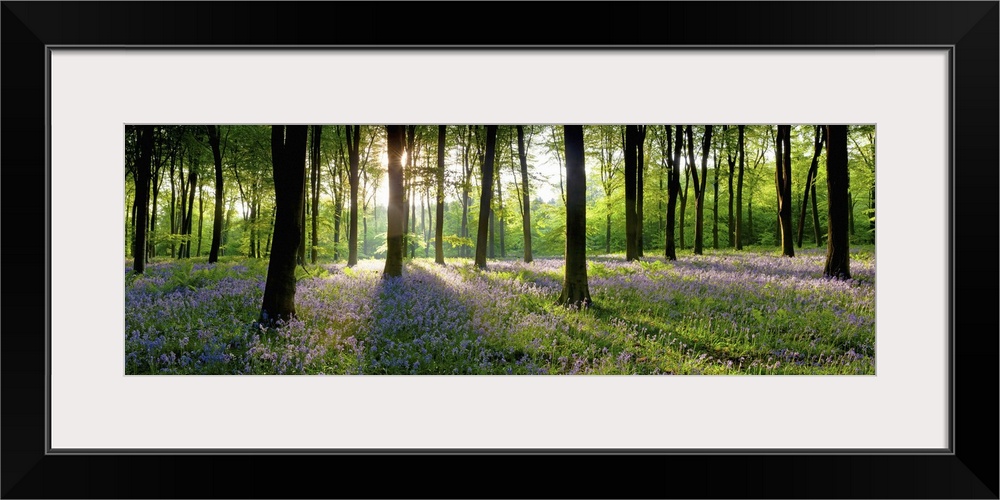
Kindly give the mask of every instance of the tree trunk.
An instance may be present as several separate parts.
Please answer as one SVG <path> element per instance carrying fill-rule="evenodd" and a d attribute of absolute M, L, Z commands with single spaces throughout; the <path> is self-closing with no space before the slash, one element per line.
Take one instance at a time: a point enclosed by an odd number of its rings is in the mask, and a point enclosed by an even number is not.
<path fill-rule="evenodd" d="M 733 180 L 735 172 L 736 159 L 730 152 L 729 132 L 724 132 L 726 139 L 726 146 L 728 170 L 728 179 L 727 177 L 728 186 L 727 239 L 727 248 L 735 248 L 735 234 L 734 205 L 734 195 Z M 728 126 L 723 127 L 728 129 Z"/>
<path fill-rule="evenodd" d="M 496 182 L 497 192 L 496 200 L 497 204 L 496 217 L 497 218 L 498 232 L 499 254 L 501 258 L 506 258 L 505 245 L 505 221 L 503 204 L 502 183 L 501 175 L 499 173 L 501 169 L 497 168 Z"/>
<path fill-rule="evenodd" d="M 565 270 L 563 288 L 559 301 L 561 304 L 588 308 L 592 302 L 589 290 L 587 275 L 586 244 L 586 176 L 584 162 L 583 128 L 579 125 L 567 125 L 563 127 L 565 132 L 566 180 L 566 229 Z"/>
<path fill-rule="evenodd" d="M 349 160 L 350 206 L 349 236 L 348 239 L 348 266 L 352 267 L 357 264 L 358 256 L 357 248 L 358 240 L 358 205 L 360 132 L 360 125 L 348 125 L 346 128 L 346 139 L 348 148 Z M 402 155 L 402 149 L 398 154 Z"/>
<path fill-rule="evenodd" d="M 850 258 L 849 250 L 848 220 L 849 202 L 848 196 L 849 182 L 847 144 L 847 125 L 828 125 L 827 130 L 828 149 L 827 153 L 828 217 L 828 241 L 824 276 L 842 279 L 851 279 L 849 262 Z"/>
<path fill-rule="evenodd" d="M 389 205 L 387 209 L 387 254 L 383 277 L 402 277 L 403 247 L 403 210 L 404 206 L 403 193 L 403 178 L 402 157 L 405 146 L 405 127 L 401 125 L 387 125 L 386 129 L 387 133 Z"/>
<path fill-rule="evenodd" d="M 213 155 L 215 170 L 215 211 L 213 229 L 213 236 L 209 258 L 209 263 L 214 263 L 218 261 L 222 237 L 223 211 L 224 203 L 223 192 L 222 159 L 220 145 L 220 127 L 217 125 L 207 125 L 209 140 Z"/>
<path fill-rule="evenodd" d="M 742 206 L 742 200 L 745 160 L 745 125 L 738 125 L 738 175 L 736 201 L 735 240 L 736 250 L 743 250 L 743 229 Z"/>
<path fill-rule="evenodd" d="M 183 253 L 182 257 L 191 258 L 191 241 L 193 222 L 194 203 L 195 191 L 197 190 L 199 194 L 199 232 L 201 230 L 203 211 L 203 195 L 202 186 L 199 180 L 197 172 L 193 169 L 189 172 L 188 181 L 189 185 L 187 189 L 189 197 L 186 220 L 183 225 L 183 231 L 186 243 L 183 249 Z M 200 247 L 196 255 L 200 257 Z"/>
<path fill-rule="evenodd" d="M 778 211 L 780 224 L 782 255 L 790 257 L 794 256 L 794 240 L 791 216 L 792 206 L 791 175 L 792 171 L 791 164 L 790 137 L 791 125 L 778 125 L 776 141 L 776 182 L 778 202 Z"/>
<path fill-rule="evenodd" d="M 803 239 L 804 231 L 805 216 L 808 206 L 809 194 L 811 192 L 815 193 L 815 184 L 818 167 L 818 159 L 821 154 L 823 141 L 822 136 L 823 127 L 817 125 L 815 128 L 814 153 L 807 176 L 801 208 L 798 226 L 797 243 L 798 247 L 801 248 Z M 815 200 L 814 194 L 813 219 L 817 243 L 819 242 L 819 238 L 818 217 L 816 213 Z"/>
<path fill-rule="evenodd" d="M 143 273 L 145 268 L 147 217 L 150 178 L 150 167 L 152 152 L 154 131 L 152 126 L 138 126 L 137 133 L 138 153 L 136 163 L 136 198 L 137 214 L 135 226 L 135 245 L 133 251 L 134 258 L 133 269 L 136 273 Z"/>
<path fill-rule="evenodd" d="M 265 256 L 270 257 L 271 244 L 272 242 L 274 231 L 276 213 L 276 209 L 272 209 L 272 216 L 270 219 L 270 224 L 265 249 Z"/>
<path fill-rule="evenodd" d="M 487 125 L 486 130 L 486 150 L 482 165 L 482 185 L 476 247 L 475 258 L 475 266 L 480 269 L 486 269 L 488 227 L 491 209 L 494 159 L 497 130 L 497 125 Z"/>
<path fill-rule="evenodd" d="M 435 231 L 435 263 L 444 265 L 443 244 L 444 200 L 445 196 L 444 191 L 445 163 L 446 131 L 447 125 L 440 125 L 438 131 L 437 170 L 436 212 Z"/>
<path fill-rule="evenodd" d="M 679 164 L 682 152 L 683 138 L 681 125 L 677 125 L 675 139 L 671 141 L 671 133 L 670 126 L 664 124 L 667 142 L 667 149 L 666 153 L 668 164 L 668 197 L 665 234 L 665 256 L 667 260 L 677 261 L 675 244 L 676 210 L 678 196 L 680 191 L 679 176 Z"/>
<path fill-rule="evenodd" d="M 516 128 L 517 132 L 518 154 L 521 172 L 522 196 L 523 209 L 522 212 L 522 225 L 524 237 L 524 262 L 529 263 L 533 261 L 531 242 L 530 201 L 527 162 L 527 156 L 524 138 L 523 126 L 519 124 Z"/>
<path fill-rule="evenodd" d="M 814 233 L 817 248 L 822 246 L 820 226 L 817 207 L 816 183 L 816 178 L 814 177 L 811 187 L 811 194 L 812 210 Z"/>
<path fill-rule="evenodd" d="M 495 239 L 496 241 L 495 232 L 495 211 L 491 208 L 489 211 L 489 220 L 488 224 L 489 228 L 488 243 L 488 253 L 487 257 L 490 259 L 495 259 Z"/>
<path fill-rule="evenodd" d="M 176 243 L 175 236 L 177 231 L 175 215 L 176 211 L 176 197 L 175 174 L 176 167 L 175 163 L 176 159 L 175 148 L 171 147 L 169 172 L 170 176 L 170 186 L 171 190 L 170 197 L 170 210 L 169 214 L 170 232 L 170 258 L 176 258 Z"/>
<path fill-rule="evenodd" d="M 644 253 L 643 249 L 644 245 L 643 229 L 644 221 L 643 211 L 644 197 L 644 177 L 646 167 L 644 153 L 644 145 L 646 133 L 646 126 L 642 125 L 636 127 L 637 174 L 636 179 L 636 218 L 635 222 L 636 238 L 636 253 L 637 257 L 643 257 Z"/>
<path fill-rule="evenodd" d="M 272 126 L 271 142 L 272 150 L 272 164 L 276 209 L 274 234 L 259 321 L 263 325 L 272 325 L 279 321 L 287 321 L 295 315 L 295 256 L 302 234 L 299 220 L 303 204 L 303 187 L 305 183 L 305 164 L 307 133 L 307 125 Z"/>
<path fill-rule="evenodd" d="M 198 240 L 196 256 L 199 257 L 201 252 L 203 233 L 203 216 L 204 212 L 203 197 L 203 189 L 200 183 L 198 185 L 198 199 L 199 213 L 198 236 Z M 186 257 L 190 257 L 190 242 L 186 248 L 187 253 Z"/>
<path fill-rule="evenodd" d="M 692 127 L 689 125 L 687 129 L 689 148 L 689 170 L 693 179 L 695 200 L 695 210 L 696 214 L 695 227 L 694 255 L 703 255 L 704 237 L 704 225 L 703 223 L 704 201 L 707 179 L 707 158 L 711 145 L 712 129 L 712 125 L 706 125 L 702 142 L 702 148 L 701 177 L 699 178 L 698 172 L 694 164 L 693 147 L 693 138 Z"/>
<path fill-rule="evenodd" d="M 296 261 L 298 265 L 304 266 L 306 262 L 306 250 L 308 238 L 306 220 L 309 193 L 308 189 L 309 183 L 304 180 L 302 188 L 302 194 L 303 202 L 300 210 L 298 222 L 299 224 L 301 237 L 296 252 Z M 305 164 L 303 164 L 303 178 L 307 179 L 305 171 Z"/>
<path fill-rule="evenodd" d="M 853 196 L 853 195 L 849 190 L 850 211 L 849 215 L 850 235 L 853 237 L 855 234 L 855 219 L 854 212 L 856 201 Z"/>
<path fill-rule="evenodd" d="M 626 125 L 624 143 L 624 178 L 625 200 L 626 248 L 626 261 L 638 260 L 638 252 L 636 246 L 638 235 L 636 205 L 638 165 L 637 157 L 638 139 L 638 126 L 632 125 Z"/>
<path fill-rule="evenodd" d="M 312 137 L 312 152 L 311 165 L 312 169 L 311 184 L 311 200 L 312 204 L 311 211 L 311 230 L 312 234 L 311 249 L 311 263 L 316 265 L 319 246 L 318 232 L 320 181 L 321 141 L 322 125 L 314 125 L 312 128 L 313 132 Z"/>

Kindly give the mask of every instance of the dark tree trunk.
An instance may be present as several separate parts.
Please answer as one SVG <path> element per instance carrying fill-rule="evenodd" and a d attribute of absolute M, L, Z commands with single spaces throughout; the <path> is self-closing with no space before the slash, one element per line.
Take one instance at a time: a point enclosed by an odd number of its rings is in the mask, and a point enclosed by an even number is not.
<path fill-rule="evenodd" d="M 311 230 L 312 234 L 311 249 L 311 263 L 316 265 L 319 246 L 318 231 L 319 207 L 320 183 L 321 139 L 322 125 L 314 125 L 312 128 L 312 151 L 311 166 L 312 170 L 311 174 Z"/>
<path fill-rule="evenodd" d="M 348 266 L 352 267 L 357 264 L 358 256 L 357 248 L 358 242 L 358 203 L 360 147 L 360 125 L 349 125 L 344 128 L 346 128 L 346 140 L 348 149 L 349 161 L 350 205 L 350 214 L 348 244 Z M 398 154 L 402 155 L 402 149 Z"/>
<path fill-rule="evenodd" d="M 472 170 L 470 163 L 470 153 L 472 134 L 472 125 L 466 131 L 463 149 L 463 172 L 462 195 L 462 216 L 460 234 L 463 238 L 469 238 L 468 221 L 468 214 L 470 201 L 469 192 L 471 180 Z M 463 257 L 468 257 L 468 246 L 464 245 L 459 248 L 459 255 Z"/>
<path fill-rule="evenodd" d="M 201 235 L 203 215 L 203 193 L 201 184 L 198 178 L 198 173 L 192 169 L 189 173 L 188 180 L 189 185 L 187 190 L 189 196 L 186 220 L 183 224 L 183 231 L 186 243 L 183 248 L 183 253 L 182 257 L 191 258 L 191 238 L 192 234 L 194 203 L 195 191 L 197 188 L 199 199 L 199 247 L 196 256 L 200 256 Z"/>
<path fill-rule="evenodd" d="M 736 232 L 734 216 L 734 192 L 733 183 L 735 171 L 736 159 L 730 151 L 729 133 L 725 131 L 728 172 L 728 210 L 727 215 L 728 219 L 727 232 L 727 246 L 734 249 L 736 245 L 735 231 Z"/>
<path fill-rule="evenodd" d="M 586 176 L 584 162 L 583 128 L 579 125 L 565 125 L 564 129 L 565 133 L 566 179 L 566 227 L 565 272 L 562 292 L 558 303 L 584 308 L 589 307 L 592 302 L 589 290 L 587 274 L 586 245 Z"/>
<path fill-rule="evenodd" d="M 209 263 L 213 263 L 217 262 L 219 257 L 222 238 L 222 233 L 224 198 L 222 167 L 222 160 L 220 144 L 220 127 L 216 124 L 207 126 L 210 145 L 212 150 L 215 169 L 215 211 L 213 227 L 213 236 L 209 258 Z"/>
<path fill-rule="evenodd" d="M 745 159 L 745 125 L 738 125 L 738 142 L 737 146 L 738 152 L 738 176 L 736 197 L 735 244 L 737 250 L 743 250 L 743 229 L 742 206 L 742 199 Z"/>
<path fill-rule="evenodd" d="M 527 160 L 527 154 L 524 139 L 523 125 L 517 125 L 518 154 L 521 172 L 522 196 L 523 209 L 522 212 L 522 223 L 524 238 L 524 262 L 529 263 L 533 261 L 531 242 L 530 203 Z"/>
<path fill-rule="evenodd" d="M 495 239 L 496 241 L 495 232 L 495 210 L 491 209 L 489 211 L 489 220 L 488 224 L 489 228 L 488 245 L 488 253 L 487 257 L 490 259 L 494 259 L 496 254 L 495 249 Z"/>
<path fill-rule="evenodd" d="M 855 219 L 854 212 L 856 201 L 849 190 L 850 211 L 849 215 L 850 235 L 853 237 L 855 234 Z"/>
<path fill-rule="evenodd" d="M 475 266 L 481 269 L 486 269 L 488 227 L 491 209 L 494 159 L 497 130 L 497 125 L 487 125 L 486 130 L 486 148 L 485 157 L 482 163 L 482 185 L 475 257 Z"/>
<path fill-rule="evenodd" d="M 405 127 L 401 125 L 387 125 L 386 129 L 387 133 L 389 205 L 387 209 L 387 254 L 383 277 L 402 277 L 403 247 L 403 218 L 404 214 L 403 185 L 404 177 L 402 163 L 402 157 L 405 147 Z"/>
<path fill-rule="evenodd" d="M 303 203 L 303 187 L 305 183 L 305 165 L 307 130 L 306 125 L 282 126 L 272 126 L 271 142 L 272 150 L 272 167 L 275 190 L 276 211 L 274 233 L 259 321 L 263 325 L 272 325 L 279 321 L 287 321 L 295 315 L 295 255 L 302 235 L 299 219 Z"/>
<path fill-rule="evenodd" d="M 153 126 L 138 126 L 137 132 L 138 153 L 136 163 L 136 202 L 137 210 L 135 220 L 135 244 L 133 250 L 134 259 L 133 270 L 137 273 L 143 273 L 145 268 L 146 249 L 146 236 L 148 209 L 148 200 L 150 188 L 150 167 L 153 144 Z"/>
<path fill-rule="evenodd" d="M 497 202 L 497 206 L 496 215 L 499 235 L 498 239 L 499 247 L 499 253 L 502 258 L 506 258 L 505 245 L 505 223 L 503 203 L 502 184 L 502 180 L 499 174 L 501 168 L 497 168 L 496 182 L 497 192 L 496 200 Z"/>
<path fill-rule="evenodd" d="M 791 216 L 792 211 L 791 168 L 790 134 L 791 130 L 791 125 L 778 125 L 776 141 L 776 183 L 778 202 L 778 212 L 780 225 L 782 254 L 789 257 L 794 256 L 794 240 Z"/>
<path fill-rule="evenodd" d="M 270 257 L 271 244 L 272 242 L 274 231 L 276 213 L 276 209 L 272 209 L 272 216 L 270 219 L 270 224 L 265 249 L 265 256 Z"/>
<path fill-rule="evenodd" d="M 644 217 L 643 213 L 644 195 L 644 177 L 646 167 L 644 153 L 644 145 L 646 134 L 646 126 L 636 126 L 637 136 L 636 149 L 637 165 L 636 188 L 636 218 L 635 223 L 636 237 L 636 253 L 638 257 L 644 257 L 644 238 L 643 233 Z"/>
<path fill-rule="evenodd" d="M 626 248 L 626 261 L 638 260 L 638 253 L 636 245 L 638 235 L 636 205 L 638 165 L 637 153 L 639 134 L 637 125 L 626 125 L 624 143 L 624 178 L 625 200 Z"/>
<path fill-rule="evenodd" d="M 703 255 L 704 226 L 703 222 L 704 208 L 704 201 L 707 179 L 707 159 L 711 145 L 712 129 L 712 125 L 706 125 L 702 142 L 702 150 L 701 175 L 700 179 L 694 163 L 692 126 L 688 125 L 687 130 L 689 149 L 689 171 L 693 180 L 695 194 L 695 239 L 693 251 L 695 255 Z"/>
<path fill-rule="evenodd" d="M 415 208 L 416 188 L 415 183 L 411 183 L 409 206 L 410 217 L 409 232 L 415 235 L 416 233 L 416 212 Z M 416 240 L 415 236 L 410 236 L 405 238 L 408 241 L 410 249 L 410 257 L 415 258 Z"/>
<path fill-rule="evenodd" d="M 409 251 L 411 259 L 414 255 L 414 249 L 413 238 L 410 233 L 415 233 L 415 214 L 413 209 L 414 185 L 416 181 L 414 165 L 415 165 L 414 151 L 415 141 L 415 125 L 410 125 L 405 127 L 405 141 L 406 161 L 404 165 L 404 170 L 408 173 L 409 179 L 404 178 L 404 196 L 403 229 L 404 255 Z"/>
<path fill-rule="evenodd" d="M 812 214 L 813 218 L 814 234 L 817 247 L 821 247 L 822 245 L 820 225 L 819 217 L 818 216 L 816 188 L 816 178 L 814 177 L 811 187 L 811 192 Z"/>
<path fill-rule="evenodd" d="M 170 258 L 176 258 L 176 243 L 175 236 L 177 232 L 176 220 L 175 216 L 176 210 L 176 188 L 175 184 L 176 156 L 176 150 L 172 145 L 170 156 L 170 166 L 169 168 L 171 192 L 170 197 L 170 210 L 169 214 L 170 232 Z"/>
<path fill-rule="evenodd" d="M 676 253 L 675 238 L 676 207 L 680 190 L 679 175 L 679 164 L 682 152 L 683 140 L 682 129 L 679 125 L 675 127 L 676 131 L 675 139 L 671 141 L 671 131 L 669 125 L 664 125 L 667 141 L 667 149 L 666 153 L 668 164 L 668 197 L 665 234 L 665 256 L 667 260 L 677 261 Z"/>
<path fill-rule="evenodd" d="M 440 125 L 438 131 L 437 169 L 436 176 L 437 185 L 436 198 L 435 244 L 435 262 L 438 264 L 444 264 L 443 243 L 444 208 L 444 200 L 445 196 L 444 189 L 445 165 L 446 129 L 446 125 Z"/>
<path fill-rule="evenodd" d="M 801 248 L 803 239 L 805 218 L 810 192 L 815 193 L 815 183 L 817 175 L 818 165 L 818 161 L 821 154 L 823 141 L 822 136 L 823 127 L 817 125 L 815 128 L 814 153 L 807 176 L 801 208 L 798 226 L 797 243 L 798 247 Z M 815 194 L 813 200 L 813 220 L 817 243 L 819 242 L 819 238 L 818 217 L 816 213 L 815 200 Z"/>
<path fill-rule="evenodd" d="M 257 213 L 255 204 L 251 204 L 250 212 L 248 218 L 249 232 L 250 234 L 248 252 L 247 256 L 250 258 L 255 258 L 257 253 L 255 247 L 256 243 L 255 234 L 256 230 L 255 226 Z"/>
<path fill-rule="evenodd" d="M 306 250 L 308 238 L 306 222 L 306 218 L 308 202 L 308 182 L 303 182 L 302 193 L 303 202 L 300 211 L 298 221 L 301 237 L 296 252 L 296 261 L 298 265 L 304 266 L 306 262 Z M 303 164 L 303 178 L 306 179 L 305 164 Z"/>
<path fill-rule="evenodd" d="M 850 266 L 848 223 L 849 200 L 848 196 L 849 182 L 847 144 L 847 125 L 828 125 L 827 130 L 828 149 L 827 153 L 828 217 L 828 241 L 824 276 L 842 279 L 851 279 Z"/>

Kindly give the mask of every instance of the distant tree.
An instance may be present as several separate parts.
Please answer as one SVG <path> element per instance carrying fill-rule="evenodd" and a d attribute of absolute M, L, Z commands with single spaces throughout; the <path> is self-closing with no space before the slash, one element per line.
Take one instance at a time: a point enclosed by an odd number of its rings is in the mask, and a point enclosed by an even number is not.
<path fill-rule="evenodd" d="M 588 285 L 586 253 L 586 181 L 584 153 L 583 127 L 579 125 L 567 125 L 563 127 L 565 132 L 566 184 L 566 225 L 565 272 L 562 292 L 558 303 L 588 308 L 592 303 Z"/>
<path fill-rule="evenodd" d="M 486 265 L 488 229 L 492 199 L 493 171 L 495 157 L 497 129 L 497 125 L 487 125 L 486 130 L 486 148 L 485 155 L 482 165 L 482 179 L 480 208 L 475 256 L 475 266 L 481 269 L 485 269 Z"/>
<path fill-rule="evenodd" d="M 208 263 L 214 263 L 218 261 L 222 239 L 224 196 L 223 174 L 222 167 L 222 157 L 220 141 L 220 126 L 216 125 L 208 125 L 207 128 L 209 141 L 213 156 L 215 168 L 215 212 L 213 226 L 213 236 Z"/>
<path fill-rule="evenodd" d="M 824 276 L 842 279 L 851 279 L 850 266 L 848 214 L 849 209 L 848 196 L 849 181 L 847 143 L 847 125 L 827 125 L 827 178 L 828 194 L 827 198 L 828 210 L 828 240 Z"/>
<path fill-rule="evenodd" d="M 792 210 L 791 169 L 791 149 L 790 145 L 791 125 L 778 125 L 775 142 L 776 152 L 776 162 L 775 179 L 778 202 L 778 216 L 780 224 L 782 255 L 790 257 L 794 256 L 794 243 L 791 216 Z"/>
<path fill-rule="evenodd" d="M 153 126 L 143 125 L 136 128 L 138 150 L 135 167 L 136 193 L 135 240 L 133 252 L 134 259 L 133 268 L 136 273 L 143 273 L 145 268 L 146 252 L 146 235 L 148 211 L 148 202 L 150 187 L 150 168 L 153 145 L 153 136 L 155 132 Z"/>
<path fill-rule="evenodd" d="M 446 132 L 447 126 L 441 124 L 438 128 L 437 157 L 436 186 L 436 212 L 435 235 L 435 262 L 439 264 L 444 264 L 443 237 L 444 215 L 444 204 L 445 200 L 444 187 L 445 165 Z"/>
<path fill-rule="evenodd" d="M 386 125 L 388 158 L 388 177 L 389 205 L 387 209 L 387 253 L 383 277 L 397 277 L 402 276 L 402 264 L 404 251 L 403 244 L 403 229 L 404 207 L 403 191 L 404 187 L 404 174 L 402 164 L 402 158 L 405 148 L 405 126 L 401 125 Z"/>
<path fill-rule="evenodd" d="M 817 246 L 821 246 L 821 239 L 817 209 L 816 188 L 816 184 L 818 168 L 818 161 L 822 151 L 824 127 L 817 125 L 815 128 L 814 152 L 807 178 L 805 186 L 798 227 L 797 244 L 801 249 L 803 238 L 805 217 L 808 205 L 809 196 L 811 191 L 812 197 L 812 210 L 815 238 Z"/>
<path fill-rule="evenodd" d="M 275 126 L 271 134 L 272 166 L 275 191 L 275 225 L 259 322 L 265 325 L 272 325 L 279 321 L 286 321 L 295 315 L 295 281 L 296 253 L 300 240 L 303 236 L 299 221 L 303 203 L 303 187 L 305 183 L 305 162 L 308 127 L 304 125 Z"/>

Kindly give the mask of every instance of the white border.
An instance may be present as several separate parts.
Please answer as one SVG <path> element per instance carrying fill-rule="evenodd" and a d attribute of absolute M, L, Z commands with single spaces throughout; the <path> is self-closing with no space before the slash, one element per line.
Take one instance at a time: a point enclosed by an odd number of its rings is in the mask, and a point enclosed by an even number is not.
<path fill-rule="evenodd" d="M 724 449 L 765 448 L 944 449 L 947 445 L 947 268 L 948 62 L 946 50 L 864 51 L 801 50 L 733 51 L 699 50 L 625 51 L 101 51 L 56 49 L 51 57 L 52 163 L 52 447 L 57 449 L 102 448 L 603 448 Z M 279 377 L 123 377 L 122 153 L 123 123 L 521 123 L 877 123 L 878 131 L 877 376 L 495 377 L 361 377 L 353 376 Z M 922 239 L 919 254 L 909 246 L 916 234 Z"/>

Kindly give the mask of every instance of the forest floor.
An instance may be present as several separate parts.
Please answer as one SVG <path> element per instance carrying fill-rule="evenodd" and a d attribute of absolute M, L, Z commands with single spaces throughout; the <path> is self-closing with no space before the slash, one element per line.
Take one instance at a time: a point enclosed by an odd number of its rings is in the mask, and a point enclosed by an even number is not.
<path fill-rule="evenodd" d="M 147 266 L 144 276 L 125 270 L 125 373 L 130 374 L 871 374 L 875 374 L 875 263 L 873 247 L 852 248 L 850 281 L 828 280 L 822 276 L 826 249 L 797 249 L 795 258 L 782 258 L 774 249 L 708 250 L 701 257 L 682 250 L 676 262 L 648 256 L 630 264 L 621 256 L 589 257 L 588 276 L 594 307 L 580 312 L 555 305 L 561 290 L 562 258 L 539 258 L 529 265 L 514 259 L 490 260 L 486 271 L 475 270 L 470 259 L 448 259 L 445 267 L 423 258 L 407 260 L 402 278 L 381 280 L 382 260 L 362 261 L 352 269 L 339 262 L 299 268 L 295 319 L 269 331 L 257 325 L 267 266 L 267 259 L 225 259 L 213 265 L 200 261 L 157 260 Z"/>

